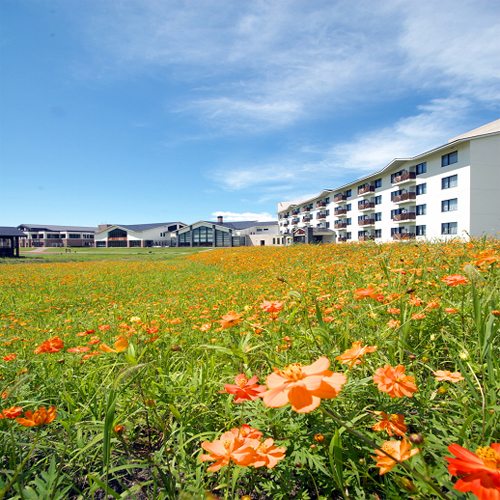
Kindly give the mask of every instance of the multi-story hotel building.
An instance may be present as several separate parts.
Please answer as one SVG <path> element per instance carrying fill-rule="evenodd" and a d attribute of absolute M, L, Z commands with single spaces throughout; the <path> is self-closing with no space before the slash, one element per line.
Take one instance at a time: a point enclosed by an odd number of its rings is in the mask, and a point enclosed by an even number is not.
<path fill-rule="evenodd" d="M 335 242 L 377 240 L 382 241 L 428 238 L 428 239 L 490 235 L 496 235 L 500 230 L 500 119 L 452 139 L 446 144 L 412 158 L 396 159 L 380 171 L 333 190 L 324 190 L 316 197 L 298 202 L 279 202 L 278 207 L 279 226 L 282 234 L 286 235 L 287 241 L 312 241 Z"/>

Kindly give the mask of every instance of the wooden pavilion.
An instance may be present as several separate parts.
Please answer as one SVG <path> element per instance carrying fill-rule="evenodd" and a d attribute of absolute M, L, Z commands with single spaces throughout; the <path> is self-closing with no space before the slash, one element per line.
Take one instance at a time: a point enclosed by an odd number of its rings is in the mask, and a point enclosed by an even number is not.
<path fill-rule="evenodd" d="M 26 234 L 14 227 L 0 227 L 0 257 L 19 257 L 19 239 L 27 236 Z"/>

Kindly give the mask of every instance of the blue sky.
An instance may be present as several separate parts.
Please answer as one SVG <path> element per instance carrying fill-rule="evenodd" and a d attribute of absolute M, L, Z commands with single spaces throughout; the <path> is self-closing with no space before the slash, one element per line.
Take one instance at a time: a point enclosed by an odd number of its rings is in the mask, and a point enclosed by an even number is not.
<path fill-rule="evenodd" d="M 326 188 L 332 189 L 387 165 L 393 158 L 412 156 L 447 142 L 450 138 L 500 118 L 500 3 L 496 0 L 363 0 L 359 1 L 279 0 L 3 0 L 0 4 L 0 70 L 0 226 L 15 226 L 24 223 L 95 226 L 102 223 L 132 224 L 171 221 L 193 222 L 212 219 L 221 211 L 227 220 L 266 220 L 275 216 L 278 201 L 306 199 Z"/>

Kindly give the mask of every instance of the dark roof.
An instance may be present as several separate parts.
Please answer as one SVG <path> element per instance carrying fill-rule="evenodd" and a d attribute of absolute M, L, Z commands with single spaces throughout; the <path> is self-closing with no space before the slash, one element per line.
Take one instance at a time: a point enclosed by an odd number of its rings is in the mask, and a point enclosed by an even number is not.
<path fill-rule="evenodd" d="M 0 227 L 0 237 L 9 237 L 14 236 L 23 237 L 27 237 L 27 235 L 16 228 L 14 227 Z"/>
<path fill-rule="evenodd" d="M 166 222 L 160 223 L 142 224 L 132 225 L 112 224 L 115 226 L 135 232 L 140 232 L 161 227 L 172 225 L 186 225 L 183 223 L 178 221 L 176 222 Z M 105 228 L 108 229 L 110 228 Z"/>
<path fill-rule="evenodd" d="M 267 226 L 276 225 L 279 223 L 276 221 L 268 221 L 264 222 L 254 221 L 240 221 L 228 222 L 220 223 L 212 221 L 202 221 L 208 224 L 213 224 L 235 230 L 242 230 L 257 226 Z"/>
<path fill-rule="evenodd" d="M 25 228 L 25 230 L 36 231 L 51 231 L 56 232 L 65 231 L 88 232 L 93 232 L 93 233 L 97 232 L 97 228 L 95 227 L 68 226 L 61 226 L 38 224 L 20 224 L 17 228 Z"/>

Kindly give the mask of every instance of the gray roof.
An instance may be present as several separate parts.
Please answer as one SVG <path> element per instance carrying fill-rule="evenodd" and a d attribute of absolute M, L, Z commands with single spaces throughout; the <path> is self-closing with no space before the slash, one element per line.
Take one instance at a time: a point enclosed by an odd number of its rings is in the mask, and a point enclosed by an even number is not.
<path fill-rule="evenodd" d="M 255 221 L 242 221 L 226 222 L 220 223 L 212 221 L 202 221 L 208 224 L 213 224 L 217 226 L 220 226 L 235 230 L 242 230 L 257 226 L 274 226 L 278 224 L 278 221 L 267 221 L 263 222 Z"/>
<path fill-rule="evenodd" d="M 27 235 L 16 228 L 14 227 L 0 227 L 0 237 L 9 237 L 14 236 L 23 237 L 27 237 Z"/>
<path fill-rule="evenodd" d="M 61 226 L 41 224 L 21 224 L 16 228 L 23 228 L 30 231 L 51 231 L 56 232 L 67 231 L 86 232 L 93 233 L 97 232 L 97 227 L 66 226 Z"/>
<path fill-rule="evenodd" d="M 136 232 L 140 232 L 161 227 L 173 225 L 186 225 L 183 223 L 178 221 L 176 222 L 164 222 L 160 223 L 140 224 L 134 225 L 112 224 L 115 226 L 131 231 Z"/>

